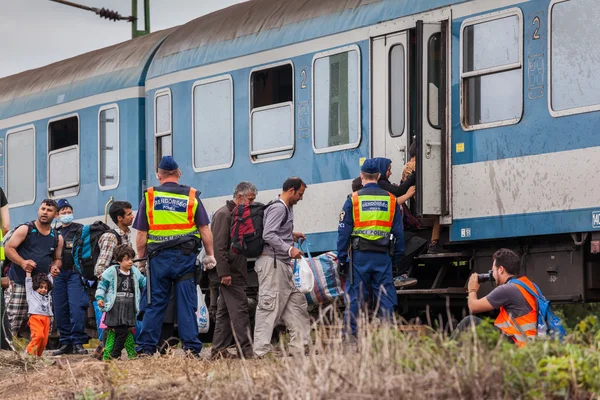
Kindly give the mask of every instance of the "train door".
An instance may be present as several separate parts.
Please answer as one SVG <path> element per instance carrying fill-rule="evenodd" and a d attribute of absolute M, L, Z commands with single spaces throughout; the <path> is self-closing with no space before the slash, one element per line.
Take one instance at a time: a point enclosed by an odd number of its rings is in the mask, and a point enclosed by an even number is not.
<path fill-rule="evenodd" d="M 392 182 L 400 182 L 403 167 L 409 158 L 408 151 L 411 144 L 416 141 L 417 167 L 417 193 L 414 212 L 418 215 L 448 215 L 448 190 L 446 177 L 450 168 L 446 158 L 448 137 L 446 119 L 447 97 L 446 84 L 448 59 L 447 40 L 447 21 L 429 23 L 417 20 L 414 28 L 373 38 L 372 43 L 372 123 L 373 157 L 387 157 L 392 160 Z"/>
<path fill-rule="evenodd" d="M 410 144 L 410 132 L 408 76 L 409 63 L 408 31 L 401 32 L 375 38 L 372 42 L 372 122 L 373 144 L 372 148 L 374 157 L 384 157 L 392 160 L 392 176 L 391 181 L 399 182 L 404 165 L 408 159 L 408 148 Z"/>

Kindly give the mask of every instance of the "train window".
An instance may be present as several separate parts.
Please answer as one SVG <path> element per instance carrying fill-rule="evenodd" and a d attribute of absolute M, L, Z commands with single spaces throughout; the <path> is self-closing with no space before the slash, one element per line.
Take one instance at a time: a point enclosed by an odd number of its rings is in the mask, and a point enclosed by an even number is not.
<path fill-rule="evenodd" d="M 172 118 L 171 93 L 169 89 L 159 91 L 155 94 L 154 105 L 154 112 L 155 116 L 154 121 L 155 149 L 155 169 L 156 169 L 162 157 L 168 155 L 172 155 Z"/>
<path fill-rule="evenodd" d="M 405 100 L 406 95 L 405 84 L 405 50 L 403 45 L 399 44 L 392 47 L 389 54 L 389 71 L 390 91 L 389 96 L 390 134 L 394 137 L 399 137 L 404 133 L 406 121 L 405 118 L 405 111 L 406 107 Z"/>
<path fill-rule="evenodd" d="M 319 153 L 357 147 L 360 142 L 360 59 L 357 45 L 348 48 L 317 54 L 313 60 L 313 145 L 315 152 Z"/>
<path fill-rule="evenodd" d="M 119 112 L 116 105 L 110 105 L 100 109 L 99 116 L 99 172 L 98 181 L 101 190 L 113 189 L 117 187 L 119 183 L 119 174 L 120 168 L 119 153 Z"/>
<path fill-rule="evenodd" d="M 572 0 L 556 2 L 551 6 L 550 15 L 551 26 L 550 33 L 551 50 L 550 61 L 550 68 L 551 84 L 550 88 L 551 110 L 553 116 L 559 116 L 591 111 L 600 110 L 600 72 L 598 66 L 600 58 L 600 47 L 597 39 L 600 35 L 600 3 L 596 0 Z"/>
<path fill-rule="evenodd" d="M 463 100 L 462 116 L 463 128 L 467 130 L 481 129 L 496 126 L 514 124 L 520 121 L 523 111 L 523 39 L 522 14 L 519 8 L 491 15 L 472 18 L 464 22 L 461 37 L 461 92 Z"/>
<path fill-rule="evenodd" d="M 35 202 L 36 164 L 35 151 L 35 130 L 33 126 L 16 129 L 7 133 L 6 138 L 6 183 L 5 188 L 10 207 L 32 204 Z"/>
<path fill-rule="evenodd" d="M 291 63 L 287 63 L 252 70 L 250 80 L 250 153 L 252 161 L 259 161 L 267 159 L 278 159 L 291 157 L 294 149 L 294 115 L 293 92 L 293 67 Z"/>
<path fill-rule="evenodd" d="M 427 57 L 428 61 L 428 69 L 427 73 L 428 79 L 427 95 L 428 101 L 428 119 L 431 126 L 436 129 L 440 129 L 440 122 L 442 109 L 441 104 L 442 99 L 439 95 L 439 89 L 442 81 L 441 56 L 441 33 L 435 33 L 430 38 L 428 42 L 428 53 Z"/>
<path fill-rule="evenodd" d="M 231 77 L 227 76 L 203 81 L 194 84 L 193 92 L 193 168 L 197 172 L 214 169 L 227 168 L 231 166 L 233 162 L 233 85 Z"/>
<path fill-rule="evenodd" d="M 47 169 L 48 179 L 48 191 L 50 197 L 61 197 L 75 195 L 78 193 L 80 184 L 79 180 L 79 119 L 77 115 L 48 122 L 48 165 Z"/>

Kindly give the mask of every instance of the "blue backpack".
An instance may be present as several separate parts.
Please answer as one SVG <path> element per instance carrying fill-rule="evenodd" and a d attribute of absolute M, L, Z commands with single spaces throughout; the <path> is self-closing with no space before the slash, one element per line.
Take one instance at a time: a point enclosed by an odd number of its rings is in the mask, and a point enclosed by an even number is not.
<path fill-rule="evenodd" d="M 537 285 L 533 283 L 534 286 L 539 295 L 534 292 L 526 285 L 517 279 L 509 281 L 523 288 L 536 299 L 538 315 L 537 322 L 537 336 L 540 337 L 548 336 L 554 339 L 562 340 L 566 336 L 566 332 L 562 324 L 561 319 L 552 312 L 549 301 L 545 298 Z"/>
<path fill-rule="evenodd" d="M 118 244 L 121 244 L 121 238 L 119 234 L 101 221 L 97 221 L 92 224 L 83 226 L 76 232 L 73 238 L 73 245 L 72 252 L 76 271 L 88 282 L 93 289 L 97 283 L 97 279 L 94 273 L 95 266 L 100 253 L 100 249 L 98 243 L 103 234 L 109 232 L 115 235 Z"/>

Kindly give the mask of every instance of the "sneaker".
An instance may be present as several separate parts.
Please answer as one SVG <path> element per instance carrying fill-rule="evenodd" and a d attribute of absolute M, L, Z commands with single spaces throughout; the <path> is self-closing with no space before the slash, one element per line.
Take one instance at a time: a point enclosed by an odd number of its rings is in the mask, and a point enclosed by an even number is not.
<path fill-rule="evenodd" d="M 394 278 L 394 285 L 396 288 L 400 288 L 413 286 L 417 284 L 417 279 L 409 277 L 407 274 L 404 274 Z"/>
<path fill-rule="evenodd" d="M 89 353 L 88 352 L 81 344 L 80 344 L 75 344 L 77 345 L 73 345 L 72 354 L 84 355 Z"/>
<path fill-rule="evenodd" d="M 63 345 L 58 349 L 56 350 L 51 353 L 52 356 L 59 356 L 69 354 L 73 354 L 73 346 L 71 345 Z"/>
<path fill-rule="evenodd" d="M 430 254 L 440 254 L 448 252 L 439 244 L 439 242 L 434 243 L 436 244 L 431 244 L 428 249 L 427 253 Z"/>

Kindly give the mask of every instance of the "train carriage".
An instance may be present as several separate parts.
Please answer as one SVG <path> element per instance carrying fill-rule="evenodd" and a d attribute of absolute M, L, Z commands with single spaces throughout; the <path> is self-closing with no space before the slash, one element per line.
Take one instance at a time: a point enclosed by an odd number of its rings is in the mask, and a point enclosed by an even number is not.
<path fill-rule="evenodd" d="M 287 176 L 298 175 L 309 185 L 304 201 L 295 206 L 296 229 L 306 232 L 314 253 L 335 249 L 339 212 L 365 157 L 392 158 L 393 180 L 399 181 L 410 143 L 417 142 L 418 182 L 413 209 L 425 222 L 438 217 L 447 232 L 448 254 L 418 257 L 412 271 L 420 283 L 416 289 L 400 291 L 405 306 L 423 296 L 430 298 L 463 297 L 465 280 L 471 270 L 488 270 L 495 247 L 508 246 L 522 254 L 523 269 L 551 300 L 563 301 L 595 301 L 599 299 L 600 197 L 593 182 L 599 171 L 597 128 L 600 124 L 600 52 L 593 39 L 599 32 L 600 3 L 593 0 L 351 0 L 308 0 L 300 3 L 281 0 L 254 0 L 209 14 L 173 29 L 65 61 L 72 69 L 57 69 L 58 64 L 0 80 L 0 134 L 4 139 L 5 182 L 13 215 L 25 220 L 36 207 L 25 203 L 48 196 L 71 196 L 78 216 L 97 217 L 110 197 L 139 202 L 144 185 L 156 185 L 155 169 L 161 156 L 172 153 L 183 171 L 183 182 L 199 188 L 209 213 L 221 206 L 239 180 L 249 180 L 257 185 L 261 202 L 275 197 Z M 120 133 L 116 187 L 103 191 L 98 164 L 110 151 L 96 144 L 107 128 L 97 125 L 102 106 L 118 104 Z M 70 132 L 68 122 L 53 121 L 76 112 L 81 132 L 91 139 L 76 153 L 82 180 L 76 193 L 67 177 L 72 167 L 63 168 L 55 184 L 53 165 L 73 165 L 74 144 L 56 132 Z M 37 161 L 33 180 L 27 163 L 12 164 L 10 154 Z M 87 57 L 104 53 L 110 63 L 81 63 Z M 133 88 L 138 92 L 127 99 L 106 97 Z M 70 84 L 27 85 L 43 78 Z M 36 130 L 14 141 L 28 123 Z M 136 65 L 126 73 L 117 71 L 128 61 Z M 35 182 L 33 198 L 30 189 L 14 183 Z M 35 143 L 35 153 L 25 151 L 27 143 Z"/>

